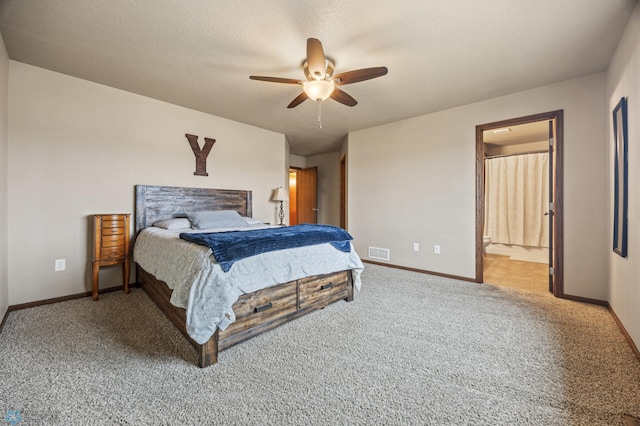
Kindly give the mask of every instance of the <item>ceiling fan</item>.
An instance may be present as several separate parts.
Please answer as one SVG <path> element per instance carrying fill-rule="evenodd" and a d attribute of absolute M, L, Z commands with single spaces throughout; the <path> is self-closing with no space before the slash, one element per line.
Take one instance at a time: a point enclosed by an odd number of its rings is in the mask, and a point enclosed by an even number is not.
<path fill-rule="evenodd" d="M 293 108 L 310 98 L 320 103 L 329 97 L 345 105 L 352 107 L 358 102 L 351 96 L 337 87 L 380 77 L 386 75 L 389 70 L 385 67 L 377 67 L 354 70 L 333 75 L 334 71 L 334 64 L 325 57 L 321 42 L 314 38 L 307 38 L 307 56 L 302 68 L 307 80 L 298 80 L 286 78 L 258 76 L 250 76 L 250 79 L 278 83 L 302 85 L 303 90 L 286 108 Z"/>

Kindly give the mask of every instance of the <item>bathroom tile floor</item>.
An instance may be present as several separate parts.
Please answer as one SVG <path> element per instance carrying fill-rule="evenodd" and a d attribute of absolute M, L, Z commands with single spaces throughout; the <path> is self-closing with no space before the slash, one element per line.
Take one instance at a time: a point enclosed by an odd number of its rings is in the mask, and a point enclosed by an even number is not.
<path fill-rule="evenodd" d="M 533 291 L 548 292 L 548 264 L 513 260 L 506 256 L 487 254 L 484 258 L 484 282 L 497 285 L 504 286 Z"/>

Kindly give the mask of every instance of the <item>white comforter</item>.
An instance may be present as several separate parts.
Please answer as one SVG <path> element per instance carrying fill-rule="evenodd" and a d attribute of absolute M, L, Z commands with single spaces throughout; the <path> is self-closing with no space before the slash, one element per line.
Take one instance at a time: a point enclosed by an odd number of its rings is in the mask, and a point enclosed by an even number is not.
<path fill-rule="evenodd" d="M 185 230 L 168 230 L 150 226 L 139 233 L 134 246 L 134 261 L 145 270 L 166 283 L 172 289 L 171 304 L 186 309 L 186 328 L 188 333 L 196 342 L 203 344 L 210 338 L 218 327 L 224 329 L 236 319 L 231 306 L 242 294 L 309 276 L 353 269 L 354 287 L 359 290 L 361 285 L 360 275 L 364 267 L 353 247 L 349 253 L 344 253 L 327 244 L 316 245 L 270 252 L 236 261 L 228 273 L 223 272 L 209 248 L 184 241 L 178 237 L 181 232 L 221 232 L 233 229 L 218 229 L 197 231 Z M 251 230 L 267 226 L 257 225 L 234 230 Z"/>

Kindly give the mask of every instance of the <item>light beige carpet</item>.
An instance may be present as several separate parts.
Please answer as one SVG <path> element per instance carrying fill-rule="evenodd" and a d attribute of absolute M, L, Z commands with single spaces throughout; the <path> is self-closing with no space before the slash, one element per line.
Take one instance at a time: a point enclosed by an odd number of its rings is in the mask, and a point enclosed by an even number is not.
<path fill-rule="evenodd" d="M 352 303 L 340 302 L 220 353 L 219 363 L 206 369 L 197 368 L 195 351 L 139 288 L 128 295 L 119 292 L 102 295 L 97 303 L 88 298 L 13 312 L 9 316 L 0 340 L 0 419 L 8 412 L 21 416 L 18 425 L 198 425 L 202 424 L 333 425 L 607 425 L 624 424 L 624 412 L 640 418 L 640 366 L 606 309 L 554 298 L 549 295 L 446 279 L 366 264 L 362 288 Z"/>

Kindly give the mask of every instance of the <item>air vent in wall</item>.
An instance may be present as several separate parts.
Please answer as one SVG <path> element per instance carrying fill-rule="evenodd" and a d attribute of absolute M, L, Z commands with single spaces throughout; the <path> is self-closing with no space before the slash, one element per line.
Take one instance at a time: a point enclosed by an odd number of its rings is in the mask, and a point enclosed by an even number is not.
<path fill-rule="evenodd" d="M 368 250 L 368 257 L 372 259 L 382 260 L 389 261 L 390 259 L 390 250 L 385 248 L 369 247 Z"/>

